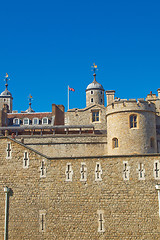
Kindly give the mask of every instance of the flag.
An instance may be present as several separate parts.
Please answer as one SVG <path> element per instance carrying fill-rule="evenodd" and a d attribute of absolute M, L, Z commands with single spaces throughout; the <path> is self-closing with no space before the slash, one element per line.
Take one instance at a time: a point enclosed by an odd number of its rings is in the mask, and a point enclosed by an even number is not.
<path fill-rule="evenodd" d="M 8 78 L 8 74 L 6 72 L 6 78 Z"/>
<path fill-rule="evenodd" d="M 69 90 L 75 92 L 75 89 L 74 88 L 70 88 L 69 86 Z"/>

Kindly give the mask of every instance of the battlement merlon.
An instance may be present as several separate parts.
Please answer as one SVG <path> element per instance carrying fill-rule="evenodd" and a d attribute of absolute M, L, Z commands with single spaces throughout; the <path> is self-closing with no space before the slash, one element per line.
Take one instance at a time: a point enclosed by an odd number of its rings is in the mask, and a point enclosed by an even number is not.
<path fill-rule="evenodd" d="M 146 101 L 142 99 L 137 99 L 139 100 L 134 99 L 130 99 L 128 100 L 123 100 L 115 101 L 106 107 L 106 115 L 107 115 L 119 112 L 138 112 L 142 111 L 147 112 L 151 112 L 156 113 L 156 108 L 154 103 Z"/>

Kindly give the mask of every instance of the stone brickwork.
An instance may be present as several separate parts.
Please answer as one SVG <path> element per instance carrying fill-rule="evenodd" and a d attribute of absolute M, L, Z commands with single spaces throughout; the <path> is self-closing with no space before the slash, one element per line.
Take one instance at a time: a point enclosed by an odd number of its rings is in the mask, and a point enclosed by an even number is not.
<path fill-rule="evenodd" d="M 144 101 L 128 100 L 130 101 L 122 101 L 116 102 L 108 106 L 106 111 L 107 117 L 107 132 L 108 154 L 111 155 L 132 154 L 155 153 L 157 152 L 156 126 L 156 116 L 155 107 L 153 103 L 149 103 Z M 130 116 L 136 116 L 136 127 L 130 127 Z M 114 148 L 112 142 L 114 138 L 118 138 L 118 147 Z M 150 146 L 151 137 L 153 138 L 154 146 Z"/>
<path fill-rule="evenodd" d="M 106 155 L 107 153 L 107 136 L 105 135 L 95 135 L 93 134 L 81 135 L 80 134 L 75 136 L 74 135 L 58 136 L 46 136 L 42 137 L 36 136 L 23 136 L 24 145 L 29 146 L 38 151 L 50 157 L 60 157 L 58 156 L 65 157 L 87 156 L 98 155 Z M 22 137 L 16 137 L 17 140 L 20 141 Z"/>
<path fill-rule="evenodd" d="M 97 104 L 104 105 L 104 91 L 102 90 L 92 89 L 94 90 L 88 90 L 86 92 L 86 106 L 90 106 L 94 104 Z M 91 91 L 94 93 L 92 94 L 91 95 Z M 92 101 L 90 100 L 93 99 Z"/>
<path fill-rule="evenodd" d="M 0 239 L 4 239 L 4 218 L 5 196 L 3 188 L 6 186 L 11 189 L 9 198 L 8 233 L 8 239 L 13 240 L 20 240 L 24 239 L 37 240 L 46 239 L 65 240 L 74 240 L 81 239 L 85 240 L 110 239 L 137 239 L 142 240 L 159 239 L 160 229 L 160 224 L 158 198 L 158 193 L 155 187 L 160 181 L 159 175 L 155 180 L 155 162 L 160 161 L 160 155 L 156 154 L 149 155 L 125 156 L 98 156 L 67 158 L 59 156 L 59 158 L 48 158 L 29 148 L 11 139 L 2 137 L 0 140 L 0 162 Z M 66 181 L 66 167 L 69 162 L 72 167 L 73 172 L 72 181 Z M 25 150 L 29 153 L 29 168 L 23 169 L 23 158 Z M 80 181 L 81 177 L 81 163 L 86 164 L 86 168 L 87 174 L 86 181 Z M 100 164 L 102 172 L 100 181 L 95 181 L 96 167 L 97 162 Z M 46 177 L 40 178 L 40 168 L 42 160 L 45 160 L 46 172 Z M 7 142 L 11 142 L 12 155 L 11 159 L 6 159 L 6 150 Z M 143 167 L 141 170 L 145 169 L 145 177 L 140 180 L 139 175 L 140 173 L 139 168 L 141 162 Z M 102 220 L 103 227 L 101 231 L 100 219 Z M 43 230 L 42 227 L 42 219 L 43 221 Z"/>
<path fill-rule="evenodd" d="M 107 129 L 106 118 L 106 108 L 102 105 L 100 105 L 96 104 L 98 105 L 93 105 L 89 107 L 87 107 L 83 109 L 74 109 L 68 110 L 65 114 L 65 124 L 68 125 L 87 125 L 91 124 L 94 125 L 95 129 L 100 130 L 105 130 Z M 97 111 L 99 111 L 99 121 L 97 121 L 93 122 L 92 117 L 92 112 L 96 110 Z"/>

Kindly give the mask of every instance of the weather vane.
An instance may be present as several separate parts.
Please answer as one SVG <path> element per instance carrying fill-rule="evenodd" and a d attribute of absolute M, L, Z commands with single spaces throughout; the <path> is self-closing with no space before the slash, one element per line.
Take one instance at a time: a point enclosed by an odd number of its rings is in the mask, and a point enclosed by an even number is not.
<path fill-rule="evenodd" d="M 94 62 L 93 65 L 94 66 L 91 66 L 93 69 L 95 75 L 95 71 L 99 69 L 97 69 L 97 64 L 96 66 Z"/>
<path fill-rule="evenodd" d="M 8 76 L 7 72 L 4 80 L 5 82 L 6 80 L 6 84 L 5 85 L 7 90 L 8 84 L 8 80 L 10 80 L 8 77 Z"/>
<path fill-rule="evenodd" d="M 29 105 L 31 105 L 31 100 L 32 102 L 33 98 L 31 95 L 30 93 L 28 99 L 29 97 Z"/>

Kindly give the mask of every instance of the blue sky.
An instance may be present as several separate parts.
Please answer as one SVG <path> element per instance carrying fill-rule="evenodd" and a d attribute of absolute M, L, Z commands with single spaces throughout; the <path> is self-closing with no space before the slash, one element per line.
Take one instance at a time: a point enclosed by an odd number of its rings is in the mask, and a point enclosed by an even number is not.
<path fill-rule="evenodd" d="M 123 0 L 114 0 L 110 1 L 106 0 L 92 1 L 86 0 L 76 1 L 70 0 L 66 1 L 62 0 L 58 1 L 53 0 L 39 1 L 35 0 L 19 1 L 7 0 L 0 3 L 0 91 L 4 91 L 4 78 L 6 71 L 10 76 L 9 87 L 14 99 L 13 106 L 14 109 L 19 111 L 28 109 L 28 97 L 30 93 L 33 97 L 33 101 L 32 106 L 35 111 L 51 111 L 51 103 L 63 104 L 67 111 L 67 87 L 68 85 L 77 91 L 70 93 L 70 108 L 81 108 L 85 107 L 85 90 L 88 84 L 93 81 L 91 66 L 94 62 L 98 65 L 97 77 L 97 81 L 101 83 L 105 90 L 116 90 L 116 97 L 125 98 L 144 98 L 152 90 L 155 94 L 160 85 L 160 1 L 137 0 L 133 1 Z"/>

